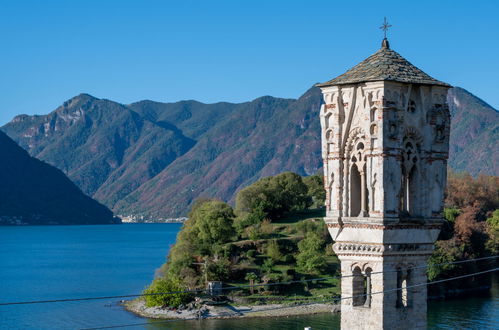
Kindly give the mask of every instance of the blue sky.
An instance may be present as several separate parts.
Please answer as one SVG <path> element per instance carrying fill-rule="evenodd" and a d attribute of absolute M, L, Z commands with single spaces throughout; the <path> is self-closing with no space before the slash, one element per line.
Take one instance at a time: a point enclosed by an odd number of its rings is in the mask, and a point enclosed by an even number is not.
<path fill-rule="evenodd" d="M 0 0 L 0 126 L 20 113 L 46 114 L 68 99 L 82 92 L 124 103 L 147 99 L 170 102 L 186 99 L 195 99 L 207 103 L 219 101 L 242 102 L 264 95 L 297 98 L 315 83 L 328 80 L 342 73 L 380 48 L 382 31 L 378 29 L 385 15 L 393 26 L 388 35 L 392 48 L 433 77 L 467 89 L 499 109 L 499 91 L 497 84 L 499 73 L 499 1 L 269 1 L 187 1 L 128 1 L 124 0 L 44 1 Z"/>

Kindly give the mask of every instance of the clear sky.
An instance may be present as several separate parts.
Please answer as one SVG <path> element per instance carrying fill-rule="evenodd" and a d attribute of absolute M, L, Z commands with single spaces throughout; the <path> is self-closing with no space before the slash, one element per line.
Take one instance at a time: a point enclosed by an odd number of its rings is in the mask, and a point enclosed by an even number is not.
<path fill-rule="evenodd" d="M 379 28 L 385 15 L 393 26 L 388 33 L 391 47 L 414 64 L 435 78 L 467 89 L 499 109 L 499 1 L 372 1 L 270 1 L 215 1 L 138 1 L 118 0 L 46 1 L 0 0 L 0 126 L 20 113 L 46 114 L 68 99 L 82 92 L 127 104 L 144 99 L 169 102 L 192 98 L 207 103 L 219 101 L 242 102 L 264 95 L 297 98 L 315 83 L 328 80 L 342 73 L 380 48 L 382 32 Z"/>

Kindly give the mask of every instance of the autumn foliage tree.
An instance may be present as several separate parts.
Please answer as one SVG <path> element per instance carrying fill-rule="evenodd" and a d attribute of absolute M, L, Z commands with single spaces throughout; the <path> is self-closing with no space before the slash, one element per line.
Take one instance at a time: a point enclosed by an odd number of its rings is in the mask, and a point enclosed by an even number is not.
<path fill-rule="evenodd" d="M 446 194 L 444 215 L 446 219 L 434 252 L 430 260 L 430 266 L 428 272 L 428 277 L 430 281 L 437 279 L 450 277 L 462 274 L 468 274 L 481 269 L 488 269 L 493 261 L 489 262 L 485 261 L 456 264 L 448 264 L 454 262 L 483 257 L 497 255 L 499 238 L 499 230 L 496 223 L 492 220 L 495 214 L 499 214 L 499 177 L 480 175 L 476 179 L 467 173 L 456 173 L 449 171 Z M 454 281 L 438 287 L 442 290 L 451 289 L 468 286 L 478 285 L 478 283 Z M 437 287 L 429 289 L 437 290 Z"/>

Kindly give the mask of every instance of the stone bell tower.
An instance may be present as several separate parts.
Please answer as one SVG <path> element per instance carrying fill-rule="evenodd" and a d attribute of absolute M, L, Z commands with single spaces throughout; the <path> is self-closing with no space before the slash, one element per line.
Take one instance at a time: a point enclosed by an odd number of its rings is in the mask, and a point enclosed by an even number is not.
<path fill-rule="evenodd" d="M 417 68 L 389 47 L 388 39 L 384 38 L 381 49 L 339 77 L 318 85 L 322 91 L 324 103 L 320 110 L 327 213 L 325 220 L 334 243 L 333 247 L 341 262 L 342 279 L 341 283 L 342 297 L 355 297 L 341 301 L 341 329 L 426 329 L 426 286 L 410 287 L 427 281 L 425 265 L 432 252 L 442 223 L 443 195 L 446 181 L 450 120 L 446 97 L 450 85 L 434 79 Z"/>

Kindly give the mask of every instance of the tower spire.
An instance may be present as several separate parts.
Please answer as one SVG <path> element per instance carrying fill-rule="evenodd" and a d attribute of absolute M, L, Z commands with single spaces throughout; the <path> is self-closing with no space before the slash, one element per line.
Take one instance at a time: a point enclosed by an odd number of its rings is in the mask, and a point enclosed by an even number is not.
<path fill-rule="evenodd" d="M 384 17 L 384 21 L 382 25 L 382 26 L 378 27 L 384 31 L 384 38 L 382 42 L 382 48 L 389 48 L 389 43 L 387 37 L 387 32 L 390 27 L 392 27 L 393 26 L 389 24 L 387 19 L 388 18 Z"/>

